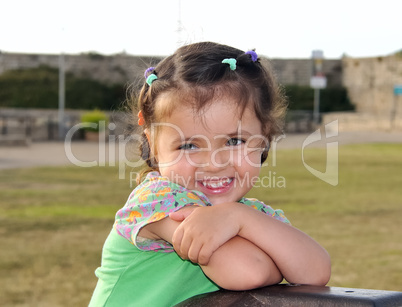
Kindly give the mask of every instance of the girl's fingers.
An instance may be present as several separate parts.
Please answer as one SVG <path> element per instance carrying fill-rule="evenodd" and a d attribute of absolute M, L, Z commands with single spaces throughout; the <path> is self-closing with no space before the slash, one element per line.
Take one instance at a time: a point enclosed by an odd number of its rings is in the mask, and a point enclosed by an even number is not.
<path fill-rule="evenodd" d="M 169 214 L 169 218 L 178 222 L 180 222 L 186 219 L 193 211 L 193 210 L 197 208 L 198 207 L 192 206 L 190 207 L 185 207 L 177 211 L 173 212 Z"/>
<path fill-rule="evenodd" d="M 202 250 L 202 246 L 199 241 L 194 240 L 196 241 L 193 240 L 187 254 L 188 254 L 188 258 L 191 262 L 195 263 L 199 263 L 199 255 L 201 248 Z"/>
<path fill-rule="evenodd" d="M 204 244 L 201 248 L 198 255 L 198 264 L 200 265 L 204 265 L 204 266 L 208 264 L 209 262 L 210 257 L 212 256 L 213 252 L 210 247 L 212 245 L 206 245 Z"/>
<path fill-rule="evenodd" d="M 188 254 L 193 241 L 193 240 L 192 236 L 189 236 L 186 234 L 185 233 L 181 241 L 179 252 L 179 256 L 183 259 L 189 259 L 189 255 Z"/>
<path fill-rule="evenodd" d="M 179 222 L 183 221 L 186 217 L 185 212 L 182 212 L 182 210 L 178 210 L 180 211 L 173 212 L 169 214 L 169 218 L 170 218 L 175 221 Z"/>
<path fill-rule="evenodd" d="M 172 238 L 172 243 L 174 248 L 177 253 L 181 250 L 181 244 L 184 232 L 183 231 L 181 227 L 179 226 L 174 232 Z"/>

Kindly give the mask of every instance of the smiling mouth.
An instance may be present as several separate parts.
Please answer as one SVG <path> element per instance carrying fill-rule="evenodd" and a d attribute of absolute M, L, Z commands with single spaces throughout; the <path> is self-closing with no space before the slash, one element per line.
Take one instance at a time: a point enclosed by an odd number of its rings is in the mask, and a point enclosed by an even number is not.
<path fill-rule="evenodd" d="M 211 180 L 204 180 L 199 182 L 205 187 L 209 189 L 217 189 L 225 187 L 229 185 L 230 185 L 233 180 L 233 178 L 221 178 L 223 179 Z"/>

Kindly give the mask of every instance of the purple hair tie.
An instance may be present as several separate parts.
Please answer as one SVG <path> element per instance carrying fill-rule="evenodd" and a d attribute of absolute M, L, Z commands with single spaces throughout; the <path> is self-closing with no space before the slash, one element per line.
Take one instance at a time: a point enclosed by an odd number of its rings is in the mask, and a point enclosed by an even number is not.
<path fill-rule="evenodd" d="M 144 74 L 144 76 L 147 80 L 148 76 L 148 73 L 154 70 L 156 68 L 154 67 L 150 67 L 147 69 L 146 70 Z"/>
<path fill-rule="evenodd" d="M 253 50 L 251 50 L 244 53 L 247 54 L 251 55 L 251 59 L 254 63 L 255 62 L 258 60 L 258 56 L 256 52 Z"/>

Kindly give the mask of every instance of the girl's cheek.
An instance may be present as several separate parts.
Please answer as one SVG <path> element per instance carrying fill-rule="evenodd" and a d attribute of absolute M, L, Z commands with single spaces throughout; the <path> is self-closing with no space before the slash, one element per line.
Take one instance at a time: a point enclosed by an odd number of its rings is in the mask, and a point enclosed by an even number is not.
<path fill-rule="evenodd" d="M 185 154 L 181 160 L 180 162 L 183 167 L 199 168 L 204 167 L 210 163 L 210 162 L 202 152 L 201 153 Z"/>
<path fill-rule="evenodd" d="M 261 166 L 261 154 L 262 154 L 261 150 L 255 150 L 249 152 L 245 155 L 242 158 L 241 162 L 242 166 L 247 167 L 260 168 Z"/>

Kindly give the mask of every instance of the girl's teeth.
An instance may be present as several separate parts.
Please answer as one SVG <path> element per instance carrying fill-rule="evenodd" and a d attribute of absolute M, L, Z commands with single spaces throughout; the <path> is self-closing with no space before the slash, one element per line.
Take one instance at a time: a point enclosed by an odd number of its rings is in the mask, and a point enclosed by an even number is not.
<path fill-rule="evenodd" d="M 225 186 L 231 183 L 233 179 L 228 178 L 218 181 L 209 181 L 207 182 L 203 181 L 202 183 L 205 187 L 214 188 L 220 188 Z"/>

